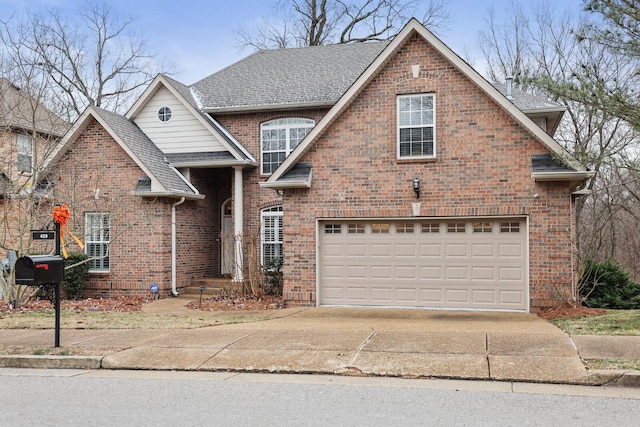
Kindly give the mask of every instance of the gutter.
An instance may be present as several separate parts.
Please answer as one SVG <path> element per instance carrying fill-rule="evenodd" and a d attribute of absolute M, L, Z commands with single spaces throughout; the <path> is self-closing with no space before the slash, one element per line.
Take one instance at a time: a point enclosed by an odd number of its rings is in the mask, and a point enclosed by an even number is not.
<path fill-rule="evenodd" d="M 196 194 L 184 196 L 186 195 L 174 192 L 162 191 L 164 192 L 152 191 L 132 191 L 131 194 L 135 196 L 144 197 L 149 197 L 158 198 L 162 197 L 171 198 L 177 198 L 193 200 L 200 200 L 205 199 L 206 195 Z"/>
<path fill-rule="evenodd" d="M 266 188 L 276 189 L 295 188 L 310 188 L 311 184 L 310 180 L 290 180 L 292 181 L 277 182 L 279 181 L 273 182 L 265 181 L 263 182 L 259 182 L 259 186 Z"/>
<path fill-rule="evenodd" d="M 180 168 L 197 168 L 204 167 L 217 168 L 239 166 L 250 166 L 255 167 L 259 166 L 259 163 L 251 161 L 237 160 L 231 160 L 227 161 L 198 161 L 176 162 L 171 163 L 173 167 Z"/>
<path fill-rule="evenodd" d="M 176 206 L 182 204 L 187 198 L 183 197 L 178 201 L 171 205 L 171 292 L 173 296 L 178 296 L 176 278 Z"/>
<path fill-rule="evenodd" d="M 238 113 L 255 112 L 275 110 L 293 110 L 315 108 L 329 108 L 336 104 L 337 100 L 328 100 L 326 101 L 306 102 L 294 103 L 296 102 L 279 104 L 257 105 L 240 106 L 218 107 L 213 107 L 203 108 L 202 111 L 206 113 L 213 114 Z"/>
<path fill-rule="evenodd" d="M 585 180 L 590 178 L 595 175 L 595 171 L 570 171 L 568 172 L 532 172 L 531 177 L 536 181 L 564 181 Z"/>

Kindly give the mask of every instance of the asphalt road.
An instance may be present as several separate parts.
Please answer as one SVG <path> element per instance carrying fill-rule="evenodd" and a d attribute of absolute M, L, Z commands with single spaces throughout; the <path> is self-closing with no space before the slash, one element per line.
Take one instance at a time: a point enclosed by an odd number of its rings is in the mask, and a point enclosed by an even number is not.
<path fill-rule="evenodd" d="M 37 370 L 0 368 L 0 402 L 2 409 L 0 424 L 10 426 L 249 426 L 269 425 L 286 426 L 403 426 L 407 425 L 510 426 L 559 425 L 564 426 L 636 426 L 640 415 L 640 391 L 636 389 L 497 382 L 293 375 L 146 371 L 121 371 Z"/>

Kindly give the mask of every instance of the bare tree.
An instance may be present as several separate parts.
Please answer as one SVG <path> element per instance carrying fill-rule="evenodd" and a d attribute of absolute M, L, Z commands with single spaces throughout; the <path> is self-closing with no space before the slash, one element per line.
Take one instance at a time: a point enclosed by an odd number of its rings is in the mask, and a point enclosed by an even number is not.
<path fill-rule="evenodd" d="M 424 25 L 435 31 L 444 27 L 448 18 L 445 0 L 301 0 L 278 0 L 273 9 L 272 16 L 251 30 L 243 29 L 237 32 L 237 37 L 241 46 L 257 49 L 264 49 L 309 46 L 391 39 L 397 34 L 410 17 L 417 16 Z"/>
<path fill-rule="evenodd" d="M 640 215 L 636 215 L 640 205 L 633 197 L 633 190 L 638 188 L 637 176 L 630 167 L 637 155 L 635 147 L 639 136 L 637 129 L 611 111 L 596 104 L 580 102 L 559 89 L 571 84 L 588 66 L 590 73 L 605 81 L 614 81 L 621 85 L 629 79 L 629 62 L 621 52 L 608 49 L 600 43 L 587 39 L 577 43 L 575 35 L 582 32 L 585 25 L 585 17 L 574 12 L 561 14 L 548 5 L 533 10 L 528 14 L 519 6 L 512 3 L 504 24 L 500 25 L 491 10 L 488 29 L 481 35 L 482 49 L 489 69 L 487 73 L 491 80 L 502 81 L 509 75 L 516 77 L 520 88 L 563 104 L 567 111 L 554 137 L 578 159 L 597 174 L 586 184 L 592 193 L 588 198 L 579 198 L 576 204 L 577 237 L 574 243 L 578 268 L 591 256 L 600 262 L 613 257 L 632 271 L 637 277 L 640 273 L 636 266 L 640 264 L 637 239 L 627 237 L 640 226 Z"/>
<path fill-rule="evenodd" d="M 47 79 L 56 97 L 56 110 L 65 114 L 68 120 L 74 119 L 89 105 L 124 112 L 144 88 L 163 69 L 154 60 L 144 40 L 133 32 L 134 18 L 121 19 L 106 3 L 89 2 L 84 4 L 74 16 L 58 10 L 51 10 L 45 15 L 26 12 L 22 19 L 15 17 L 6 22 L 0 23 L 0 45 L 11 59 L 5 66 L 14 67 L 18 65 L 40 71 L 43 79 Z M 68 105 L 68 111 L 63 110 Z"/>

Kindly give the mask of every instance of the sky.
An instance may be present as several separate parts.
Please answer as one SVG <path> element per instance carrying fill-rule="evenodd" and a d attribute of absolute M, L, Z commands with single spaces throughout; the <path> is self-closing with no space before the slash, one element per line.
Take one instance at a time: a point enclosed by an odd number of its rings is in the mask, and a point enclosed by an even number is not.
<path fill-rule="evenodd" d="M 186 84 L 191 84 L 249 55 L 253 51 L 240 48 L 236 32 L 240 28 L 250 29 L 270 15 L 276 0 L 118 0 L 107 0 L 115 12 L 125 17 L 135 17 L 134 29 L 142 34 L 157 58 L 174 63 L 177 70 L 173 77 Z M 493 7 L 498 16 L 512 0 L 446 0 L 449 14 L 447 29 L 438 30 L 438 36 L 462 58 L 470 58 L 476 67 L 481 60 L 478 44 L 479 32 L 487 28 L 488 10 Z M 84 0 L 0 0 L 0 20 L 6 21 L 17 12 L 27 9 L 38 12 L 43 12 L 52 7 L 59 8 L 64 11 L 74 11 Z M 556 0 L 552 2 L 556 10 L 580 13 L 582 0 Z M 523 5 L 525 11 L 551 0 L 515 0 Z"/>

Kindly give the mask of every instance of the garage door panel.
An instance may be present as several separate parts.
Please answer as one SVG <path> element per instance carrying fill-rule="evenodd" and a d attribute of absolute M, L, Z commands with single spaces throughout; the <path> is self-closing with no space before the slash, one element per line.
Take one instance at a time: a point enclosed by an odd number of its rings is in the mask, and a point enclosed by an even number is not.
<path fill-rule="evenodd" d="M 346 280 L 353 279 L 367 279 L 367 266 L 363 265 L 349 265 L 345 267 L 346 273 Z"/>
<path fill-rule="evenodd" d="M 466 280 L 468 277 L 468 268 L 464 266 L 449 266 L 445 268 L 445 280 Z"/>
<path fill-rule="evenodd" d="M 390 257 L 391 255 L 391 244 L 387 243 L 374 243 L 369 245 L 370 251 L 370 256 L 373 257 Z"/>
<path fill-rule="evenodd" d="M 446 303 L 450 303 L 466 305 L 470 303 L 469 298 L 469 291 L 466 289 L 446 289 Z"/>
<path fill-rule="evenodd" d="M 419 243 L 420 249 L 419 253 L 421 258 L 430 258 L 428 257 L 440 258 L 442 255 L 442 244 L 438 243 L 431 244 L 427 243 Z"/>
<path fill-rule="evenodd" d="M 445 244 L 445 257 L 466 257 L 468 252 L 468 248 L 467 244 L 463 243 L 458 243 L 454 244 Z"/>
<path fill-rule="evenodd" d="M 495 273 L 495 269 L 492 265 L 487 267 L 471 267 L 471 276 L 472 280 L 491 280 L 491 281 L 495 280 L 496 275 Z"/>
<path fill-rule="evenodd" d="M 438 306 L 443 304 L 443 289 L 421 289 L 420 294 L 420 300 L 434 306 Z"/>
<path fill-rule="evenodd" d="M 395 244 L 394 247 L 395 256 L 399 258 L 404 257 L 415 258 L 417 250 L 417 245 L 414 243 L 410 243 L 408 244 Z"/>
<path fill-rule="evenodd" d="M 371 299 L 374 301 L 385 303 L 385 304 L 391 301 L 393 293 L 391 288 L 387 286 L 388 287 L 371 287 L 370 292 Z"/>
<path fill-rule="evenodd" d="M 367 255 L 367 243 L 357 243 L 359 244 L 351 243 L 346 243 L 346 255 L 350 257 L 357 257 L 357 256 L 365 258 Z M 341 250 L 339 256 L 343 256 L 344 254 Z"/>
<path fill-rule="evenodd" d="M 394 279 L 417 279 L 417 266 L 396 266 L 394 273 Z"/>
<path fill-rule="evenodd" d="M 322 271 L 324 279 L 341 279 L 344 275 L 343 270 L 343 266 L 341 265 L 323 265 Z"/>
<path fill-rule="evenodd" d="M 452 308 L 527 310 L 526 226 L 524 220 L 510 218 L 506 220 L 423 220 L 419 219 L 385 223 L 357 222 L 358 233 L 324 234 L 325 224 L 340 224 L 343 230 L 355 229 L 354 221 L 328 221 L 320 223 L 320 253 L 319 260 L 320 304 Z M 511 225 L 505 231 L 500 226 L 506 222 Z"/>
<path fill-rule="evenodd" d="M 524 303 L 524 292 L 515 290 L 513 291 L 499 291 L 499 298 L 501 303 L 518 305 Z"/>
<path fill-rule="evenodd" d="M 442 270 L 441 266 L 420 266 L 420 278 L 423 280 L 443 280 Z"/>
<path fill-rule="evenodd" d="M 347 287 L 346 290 L 346 295 L 349 300 L 364 302 L 367 300 L 367 290 L 364 286 L 356 287 Z"/>
<path fill-rule="evenodd" d="M 524 253 L 522 244 L 511 243 L 509 244 L 499 244 L 499 256 L 502 258 L 522 258 Z"/>
<path fill-rule="evenodd" d="M 472 257 L 477 258 L 487 258 L 487 257 L 491 258 L 495 256 L 495 245 L 491 244 L 472 244 L 471 249 Z"/>
<path fill-rule="evenodd" d="M 411 303 L 413 306 L 417 301 L 417 290 L 414 288 L 401 288 L 396 290 L 395 295 L 395 302 L 401 305 L 406 305 L 402 303 Z"/>
<path fill-rule="evenodd" d="M 521 282 L 524 278 L 524 268 L 518 266 L 514 267 L 499 267 L 499 281 L 514 281 Z"/>
<path fill-rule="evenodd" d="M 335 244 L 331 243 L 326 243 L 323 247 L 323 253 L 324 257 L 329 257 L 333 256 L 342 257 L 344 253 L 343 246 L 343 245 L 339 243 Z"/>
<path fill-rule="evenodd" d="M 472 298 L 474 303 L 479 304 L 490 304 L 492 305 L 496 303 L 496 292 L 493 290 L 473 290 L 472 293 Z"/>
<path fill-rule="evenodd" d="M 384 279 L 388 280 L 392 279 L 392 270 L 390 266 L 378 265 L 373 265 L 375 266 L 371 266 L 370 271 L 371 272 L 370 277 L 373 279 Z"/>

